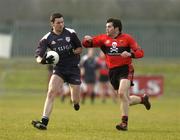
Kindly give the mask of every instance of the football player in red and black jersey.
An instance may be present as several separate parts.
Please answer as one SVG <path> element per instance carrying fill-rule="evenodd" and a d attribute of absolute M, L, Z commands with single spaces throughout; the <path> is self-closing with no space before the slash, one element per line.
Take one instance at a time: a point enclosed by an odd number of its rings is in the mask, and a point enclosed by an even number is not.
<path fill-rule="evenodd" d="M 129 105 L 142 104 L 146 107 L 147 111 L 151 108 L 151 104 L 150 104 L 148 95 L 144 95 L 141 97 L 133 95 L 131 97 L 129 94 L 129 88 L 133 85 L 133 81 L 134 69 L 132 63 L 132 59 L 142 58 L 144 56 L 144 52 L 142 49 L 131 35 L 124 33 L 122 33 L 122 25 L 120 20 L 118 19 L 111 18 L 107 20 L 106 25 L 106 34 L 102 34 L 94 36 L 90 36 L 88 35 L 84 36 L 83 40 L 82 41 L 83 46 L 88 48 L 95 47 L 99 47 L 104 53 L 106 57 L 106 62 L 109 69 L 109 78 L 111 83 L 113 87 L 117 92 L 120 97 L 121 101 L 121 112 L 122 110 L 121 118 L 122 122 L 115 127 L 119 130 L 127 130 L 128 122 Z"/>

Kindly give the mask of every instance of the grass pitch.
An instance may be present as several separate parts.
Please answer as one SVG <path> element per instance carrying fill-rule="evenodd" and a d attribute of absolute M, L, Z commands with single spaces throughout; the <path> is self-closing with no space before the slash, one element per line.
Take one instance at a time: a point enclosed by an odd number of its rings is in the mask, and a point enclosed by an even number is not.
<path fill-rule="evenodd" d="M 26 60 L 22 59 L 16 60 L 11 60 L 13 61 L 5 60 L 0 61 L 0 136 L 0 140 L 180 140 L 180 87 L 179 89 L 180 77 L 179 72 L 180 66 L 179 61 L 137 61 L 135 66 L 136 74 L 163 75 L 165 80 L 164 83 L 164 95 L 161 97 L 151 99 L 152 103 L 152 109 L 149 111 L 145 110 L 144 106 L 140 105 L 130 107 L 129 122 L 129 127 L 127 132 L 118 131 L 115 129 L 115 125 L 120 122 L 120 116 L 119 103 L 115 104 L 109 99 L 106 104 L 102 104 L 98 98 L 93 106 L 89 101 L 84 105 L 81 105 L 81 109 L 75 112 L 68 100 L 62 104 L 58 98 L 55 101 L 54 108 L 52 113 L 47 131 L 40 131 L 34 128 L 31 124 L 31 119 L 40 119 L 42 113 L 44 102 L 46 96 L 45 93 L 47 85 L 47 68 L 37 64 L 31 59 Z"/>
<path fill-rule="evenodd" d="M 120 117 L 119 104 L 115 104 L 110 100 L 105 104 L 101 103 L 99 99 L 96 100 L 95 104 L 91 105 L 89 101 L 85 105 L 81 105 L 81 109 L 75 112 L 68 100 L 64 103 L 60 103 L 60 99 L 57 98 L 54 105 L 54 109 L 49 122 L 48 130 L 44 131 L 38 130 L 34 128 L 31 124 L 31 119 L 40 119 L 43 107 L 45 96 L 44 94 L 40 94 L 11 93 L 7 94 L 0 95 L 0 140 L 31 140 L 35 139 L 40 140 L 82 140 L 117 140 L 121 139 L 130 140 L 176 140 L 180 139 L 180 113 L 179 109 L 180 107 L 180 103 L 178 98 L 168 98 L 152 99 L 152 110 L 148 111 L 145 110 L 144 106 L 140 105 L 130 107 L 129 124 L 129 129 L 127 132 L 117 131 L 114 126 L 120 121 Z"/>

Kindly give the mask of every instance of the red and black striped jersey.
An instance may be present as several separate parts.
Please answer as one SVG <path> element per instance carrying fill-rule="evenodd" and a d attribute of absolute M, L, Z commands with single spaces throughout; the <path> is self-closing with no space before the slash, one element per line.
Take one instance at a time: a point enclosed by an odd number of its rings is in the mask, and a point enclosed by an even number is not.
<path fill-rule="evenodd" d="M 144 52 L 137 43 L 133 37 L 128 34 L 122 33 L 115 38 L 112 38 L 105 34 L 98 35 L 93 37 L 91 46 L 89 46 L 89 42 L 84 40 L 83 41 L 82 43 L 84 47 L 99 47 L 104 53 L 106 57 L 106 62 L 109 68 L 119 67 L 120 66 L 124 65 L 128 65 L 132 63 L 132 58 L 141 58 L 144 56 Z M 123 58 L 121 55 L 122 51 L 123 53 L 125 51 L 129 52 L 132 54 L 131 57 Z"/>

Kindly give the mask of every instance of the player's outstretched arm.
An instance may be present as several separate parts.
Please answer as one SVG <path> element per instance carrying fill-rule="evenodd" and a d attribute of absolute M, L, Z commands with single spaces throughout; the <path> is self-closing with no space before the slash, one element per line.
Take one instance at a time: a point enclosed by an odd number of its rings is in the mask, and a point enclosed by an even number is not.
<path fill-rule="evenodd" d="M 84 36 L 84 37 L 82 41 L 82 45 L 87 48 L 92 47 L 92 37 L 88 35 Z"/>

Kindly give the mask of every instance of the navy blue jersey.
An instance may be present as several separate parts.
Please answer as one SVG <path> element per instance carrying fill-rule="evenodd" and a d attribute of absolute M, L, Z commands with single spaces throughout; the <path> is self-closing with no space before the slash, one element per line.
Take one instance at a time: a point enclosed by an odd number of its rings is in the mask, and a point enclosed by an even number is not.
<path fill-rule="evenodd" d="M 81 67 L 83 67 L 85 72 L 84 73 L 84 81 L 87 83 L 95 83 L 96 79 L 96 71 L 98 67 L 98 65 L 95 57 L 91 57 L 91 58 L 86 55 L 85 54 L 82 58 L 81 63 Z"/>
<path fill-rule="evenodd" d="M 79 55 L 72 53 L 72 50 L 78 48 L 78 47 L 82 47 L 81 44 L 81 43 L 76 34 L 74 30 L 69 28 L 64 28 L 62 33 L 59 35 L 56 34 L 52 32 L 47 33 L 40 41 L 38 46 L 36 50 L 36 57 L 38 56 L 43 57 L 47 50 L 52 50 L 56 51 L 59 55 L 60 57 L 59 61 L 56 65 L 55 67 L 68 67 L 77 66 L 79 63 L 80 59 L 80 55 Z"/>

